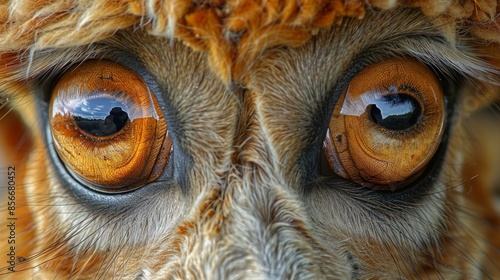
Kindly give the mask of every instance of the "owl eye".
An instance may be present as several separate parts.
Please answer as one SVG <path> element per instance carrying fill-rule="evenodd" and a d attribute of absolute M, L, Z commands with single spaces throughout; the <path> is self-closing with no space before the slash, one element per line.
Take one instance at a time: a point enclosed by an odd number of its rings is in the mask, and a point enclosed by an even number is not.
<path fill-rule="evenodd" d="M 156 179 L 168 160 L 171 144 L 167 131 L 167 125 L 155 98 L 143 80 L 132 70 L 115 62 L 103 60 L 89 60 L 71 68 L 58 80 L 53 90 L 50 104 L 49 123 L 55 149 L 68 170 L 81 183 L 97 191 L 112 193 L 130 191 Z"/>
<path fill-rule="evenodd" d="M 410 59 L 390 59 L 366 67 L 354 77 L 339 99 L 333 111 L 324 145 L 324 150 L 329 167 L 336 175 L 368 187 L 384 190 L 393 190 L 404 187 L 413 181 L 420 175 L 435 153 L 440 144 L 443 132 L 445 111 L 443 94 L 437 79 L 433 72 L 420 62 Z"/>

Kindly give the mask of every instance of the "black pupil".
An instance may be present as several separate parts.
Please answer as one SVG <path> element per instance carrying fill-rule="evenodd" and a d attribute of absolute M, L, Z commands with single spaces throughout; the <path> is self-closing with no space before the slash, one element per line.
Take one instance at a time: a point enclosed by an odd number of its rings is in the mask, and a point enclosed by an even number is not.
<path fill-rule="evenodd" d="M 406 94 L 391 94 L 377 99 L 368 107 L 370 116 L 373 122 L 382 127 L 391 130 L 404 130 L 412 127 L 417 123 L 421 115 L 421 110 L 420 105 L 416 99 Z"/>
<path fill-rule="evenodd" d="M 100 97 L 86 100 L 74 108 L 72 113 L 75 122 L 78 127 L 85 132 L 92 135 L 101 137 L 110 136 L 120 131 L 126 124 L 129 119 L 126 106 L 122 103 L 115 99 L 106 97 Z"/>

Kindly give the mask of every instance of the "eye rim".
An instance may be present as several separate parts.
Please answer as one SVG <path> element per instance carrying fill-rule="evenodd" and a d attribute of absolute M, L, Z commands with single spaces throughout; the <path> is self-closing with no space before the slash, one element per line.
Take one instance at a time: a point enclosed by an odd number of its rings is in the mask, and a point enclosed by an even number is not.
<path fill-rule="evenodd" d="M 428 181 L 426 177 L 439 173 L 440 167 L 437 161 L 444 159 L 448 145 L 449 123 L 453 123 L 453 116 L 454 108 L 451 101 L 456 98 L 456 93 L 452 84 L 442 76 L 446 75 L 451 79 L 456 76 L 456 73 L 450 69 L 442 71 L 431 66 L 427 65 L 415 57 L 409 56 L 405 54 L 400 56 L 384 56 L 374 61 L 371 57 L 372 54 L 355 59 L 353 64 L 348 69 L 333 91 L 333 96 L 330 100 L 329 107 L 328 121 L 325 125 L 324 132 L 325 137 L 320 146 L 320 159 L 316 163 L 319 178 L 329 178 L 336 181 L 345 181 L 367 191 L 371 193 L 379 193 L 383 196 L 390 199 L 397 199 L 412 196 L 421 188 L 423 183 Z M 417 172 L 410 176 L 412 179 L 401 187 L 393 188 L 389 188 L 383 185 L 367 186 L 342 177 L 334 172 L 328 159 L 325 143 L 329 136 L 330 125 L 331 119 L 337 103 L 341 101 L 352 80 L 355 77 L 366 68 L 386 60 L 412 60 L 422 65 L 432 74 L 436 81 L 440 90 L 442 99 L 441 108 L 443 108 L 440 137 L 433 154 L 425 165 Z M 410 85 L 405 88 L 413 91 L 419 104 L 423 102 L 421 93 Z M 410 133 L 415 129 L 418 130 L 420 125 L 418 120 L 417 123 L 411 127 L 399 132 Z M 395 130 L 389 130 L 378 125 L 370 120 L 378 129 L 385 130 L 389 133 L 398 132 Z M 421 105 L 423 115 L 425 106 Z"/>
<path fill-rule="evenodd" d="M 154 182 L 148 183 L 141 187 L 131 191 L 120 193 L 110 193 L 100 192 L 82 185 L 71 176 L 55 151 L 52 141 L 48 121 L 51 88 L 59 75 L 54 69 L 51 75 L 37 77 L 35 81 L 36 89 L 41 94 L 35 94 L 35 101 L 38 109 L 35 113 L 39 120 L 45 120 L 40 123 L 41 129 L 41 140 L 46 148 L 46 161 L 49 172 L 50 191 L 55 192 L 66 201 L 75 205 L 86 212 L 93 213 L 98 219 L 104 212 L 107 219 L 117 218 L 122 219 L 124 213 L 139 213 L 147 207 L 154 207 L 159 202 L 155 198 L 161 199 L 161 205 L 176 205 L 167 207 L 175 213 L 182 213 L 187 205 L 184 201 L 184 195 L 188 190 L 188 173 L 194 159 L 179 145 L 178 135 L 182 135 L 179 125 L 176 108 L 172 106 L 169 97 L 169 89 L 161 86 L 154 77 L 135 54 L 119 49 L 112 49 L 109 55 L 97 57 L 90 55 L 86 59 L 99 59 L 104 58 L 122 64 L 136 72 L 145 82 L 151 90 L 159 104 L 163 114 L 169 125 L 169 131 L 172 143 L 170 156 L 161 176 Z M 69 66 L 80 63 L 82 60 L 76 60 L 68 64 Z M 61 69 L 67 69 L 66 65 Z"/>
<path fill-rule="evenodd" d="M 85 60 L 74 62 L 66 67 L 52 81 L 49 91 L 49 100 L 47 100 L 47 120 L 50 117 L 51 105 L 50 95 L 54 95 L 54 89 L 63 76 L 75 67 L 90 61 L 104 61 L 115 64 L 127 69 L 139 78 L 148 90 L 150 95 L 151 101 L 154 107 L 157 118 L 161 117 L 165 124 L 165 131 L 162 143 L 153 162 L 147 177 L 140 181 L 120 187 L 110 187 L 104 186 L 91 182 L 76 174 L 63 160 L 56 150 L 50 126 L 50 122 L 47 122 L 47 130 L 46 134 L 47 142 L 51 143 L 53 151 L 55 155 L 52 160 L 59 162 L 67 173 L 65 179 L 69 182 L 68 178 L 81 188 L 87 189 L 94 193 L 104 195 L 114 195 L 118 194 L 122 196 L 129 193 L 136 192 L 148 185 L 153 184 L 157 181 L 170 181 L 173 177 L 173 142 L 171 136 L 171 127 L 169 122 L 167 126 L 167 117 L 166 112 L 169 112 L 158 85 L 155 80 L 143 65 L 132 56 L 126 54 L 105 58 L 89 58 Z M 96 140 L 96 136 L 89 134 L 84 131 L 79 132 L 88 134 L 89 140 L 97 142 L 118 137 L 126 132 L 122 129 L 109 136 L 97 137 L 101 139 Z M 113 93 L 117 95 L 123 93 Z"/>

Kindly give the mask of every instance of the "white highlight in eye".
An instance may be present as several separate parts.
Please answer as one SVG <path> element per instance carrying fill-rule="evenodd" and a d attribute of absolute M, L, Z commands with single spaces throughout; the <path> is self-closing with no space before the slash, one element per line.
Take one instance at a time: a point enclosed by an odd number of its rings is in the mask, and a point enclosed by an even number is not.
<path fill-rule="evenodd" d="M 57 114 L 65 115 L 70 114 L 73 112 L 74 108 L 82 107 L 81 104 L 88 106 L 85 99 L 81 99 L 73 98 L 71 99 L 61 99 L 57 100 L 60 102 L 54 102 L 53 109 L 52 113 L 53 111 L 52 117 L 56 115 Z"/>
<path fill-rule="evenodd" d="M 366 108 L 370 105 L 375 103 L 373 102 L 383 96 L 379 91 L 370 91 L 356 97 L 347 92 L 340 114 L 343 115 L 356 116 L 360 116 L 366 112 Z"/>

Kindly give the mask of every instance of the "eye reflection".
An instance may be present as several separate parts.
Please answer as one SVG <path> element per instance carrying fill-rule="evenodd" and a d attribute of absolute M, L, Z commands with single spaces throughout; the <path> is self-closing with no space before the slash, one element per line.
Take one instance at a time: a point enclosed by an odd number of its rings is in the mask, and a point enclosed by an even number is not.
<path fill-rule="evenodd" d="M 86 100 L 73 108 L 73 117 L 77 126 L 83 131 L 89 134 L 102 137 L 105 136 L 110 136 L 120 131 L 129 121 L 128 109 L 124 104 L 117 100 L 111 98 L 101 97 Z"/>
<path fill-rule="evenodd" d="M 413 127 L 418 121 L 421 114 L 420 106 L 417 100 L 409 95 L 403 94 L 390 94 L 374 100 L 373 105 L 369 105 L 367 108 L 372 121 L 382 127 L 391 130 L 404 130 Z"/>

